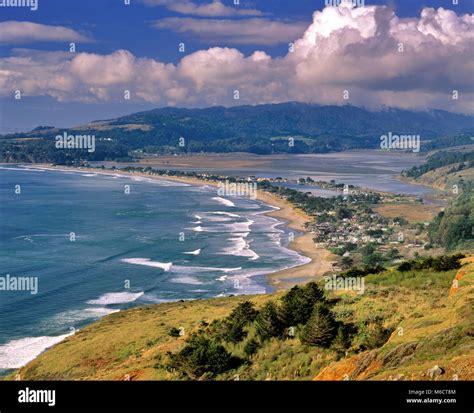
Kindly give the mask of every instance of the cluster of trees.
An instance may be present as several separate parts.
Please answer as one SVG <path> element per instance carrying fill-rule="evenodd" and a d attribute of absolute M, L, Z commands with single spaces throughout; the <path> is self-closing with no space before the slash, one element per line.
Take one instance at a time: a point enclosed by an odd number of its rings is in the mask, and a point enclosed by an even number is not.
<path fill-rule="evenodd" d="M 384 267 L 380 265 L 376 265 L 376 266 L 353 267 L 346 271 L 342 272 L 339 276 L 346 277 L 362 277 L 366 276 L 370 274 L 377 274 L 382 272 L 385 271 L 385 267 Z"/>
<path fill-rule="evenodd" d="M 437 272 L 443 272 L 451 270 L 460 268 L 461 264 L 460 260 L 465 257 L 463 254 L 457 254 L 450 256 L 428 257 L 415 260 L 406 261 L 400 264 L 396 269 L 401 272 L 406 272 L 414 270 L 422 270 L 431 269 Z"/>
<path fill-rule="evenodd" d="M 321 106 L 294 102 L 277 104 L 267 104 L 254 106 L 218 107 L 199 109 L 167 108 L 146 111 L 122 117 L 114 121 L 112 125 L 142 124 L 154 126 L 157 133 L 170 136 L 177 135 L 188 137 L 192 140 L 201 142 L 219 139 L 231 141 L 236 139 L 256 142 L 277 137 L 285 137 L 322 138 L 323 142 L 334 145 L 335 136 L 351 138 L 361 145 L 378 145 L 380 136 L 388 130 L 403 131 L 407 124 L 416 125 L 416 130 L 412 132 L 431 139 L 438 135 L 461 131 L 474 126 L 474 122 L 471 117 L 441 111 L 425 112 L 415 112 L 397 109 L 375 112 L 352 106 Z"/>
<path fill-rule="evenodd" d="M 275 194 L 286 199 L 290 202 L 310 215 L 320 212 L 335 211 L 338 218 L 351 218 L 356 211 L 347 206 L 356 203 L 367 205 L 379 203 L 381 199 L 380 195 L 376 193 L 343 195 L 329 198 L 317 197 L 308 192 L 307 193 L 282 186 L 274 185 L 268 182 L 260 182 L 258 188 Z"/>
<path fill-rule="evenodd" d="M 449 256 L 445 255 L 437 257 L 423 257 L 413 260 L 405 261 L 398 265 L 396 269 L 401 272 L 406 272 L 414 270 L 425 270 L 430 269 L 439 272 L 443 272 L 460 268 L 461 264 L 460 260 L 466 256 L 462 254 L 457 254 Z M 342 277 L 363 277 L 372 274 L 378 274 L 386 270 L 385 266 L 378 264 L 373 266 L 367 265 L 363 267 L 352 267 L 338 275 Z"/>
<path fill-rule="evenodd" d="M 416 178 L 428 172 L 447 165 L 456 164 L 462 164 L 451 171 L 452 173 L 465 168 L 469 168 L 474 166 L 474 152 L 442 151 L 435 153 L 427 158 L 427 162 L 422 165 L 413 167 L 408 170 L 402 172 L 404 176 Z"/>
<path fill-rule="evenodd" d="M 440 111 L 434 113 L 405 111 L 396 109 L 374 112 L 351 106 L 320 106 L 293 102 L 280 104 L 236 107 L 229 108 L 217 107 L 198 109 L 162 108 L 133 114 L 109 121 L 106 129 L 93 123 L 86 128 L 67 130 L 68 134 L 93 134 L 98 139 L 111 137 L 112 141 L 104 141 L 104 148 L 95 155 L 85 154 L 84 160 L 121 160 L 136 150 L 161 154 L 211 152 L 248 152 L 258 154 L 285 153 L 322 153 L 361 148 L 379 148 L 381 135 L 388 130 L 403 131 L 407 125 L 416 125 L 416 130 L 411 131 L 435 142 L 438 134 L 456 133 L 474 126 L 471 117 Z M 0 137 L 1 152 L 5 152 L 4 146 L 26 138 L 20 147 L 16 145 L 11 146 L 7 157 L 3 156 L 2 161 L 17 162 L 66 162 L 43 144 L 53 140 L 59 129 L 42 126 L 28 133 L 19 133 Z M 144 125 L 127 129 L 126 125 Z M 38 145 L 46 152 L 38 154 Z M 125 151 L 117 151 L 116 145 L 123 147 Z M 185 138 L 185 144 L 180 146 L 180 138 Z M 294 139 L 293 144 L 289 144 L 290 137 Z M 69 156 L 76 157 L 76 153 L 72 152 Z M 25 155 L 22 159 L 21 152 Z"/>
<path fill-rule="evenodd" d="M 54 163 L 60 165 L 71 165 L 80 161 L 101 161 L 103 160 L 128 161 L 132 159 L 128 156 L 128 148 L 122 144 L 111 142 L 97 142 L 94 152 L 88 152 L 87 149 L 56 149 L 54 140 L 39 139 L 37 140 L 22 140 L 18 141 L 4 140 L 0 140 L 0 162 L 13 163 Z"/>
<path fill-rule="evenodd" d="M 187 339 L 183 348 L 177 353 L 169 353 L 164 367 L 171 371 L 176 372 L 183 378 L 196 379 L 207 379 L 251 363 L 256 353 L 270 340 L 298 340 L 305 346 L 331 350 L 340 357 L 350 352 L 354 353 L 380 347 L 387 341 L 393 331 L 393 327 L 385 327 L 382 319 L 374 314 L 356 324 L 341 321 L 334 316 L 333 309 L 334 302 L 329 300 L 315 282 L 311 282 L 303 286 L 296 286 L 291 289 L 277 301 L 271 299 L 258 310 L 251 301 L 241 302 L 226 318 L 215 320 L 210 324 L 201 322 L 201 327 Z M 430 270 L 441 272 L 459 268 L 460 261 L 465 255 L 458 254 L 450 256 L 430 257 L 403 262 L 396 269 L 402 273 L 414 270 Z M 342 277 L 360 277 L 385 271 L 384 266 L 367 267 L 353 268 L 341 274 Z M 170 331 L 170 336 L 179 337 L 179 330 L 175 328 Z"/>
<path fill-rule="evenodd" d="M 396 259 L 400 257 L 400 253 L 398 249 L 394 248 L 390 248 L 384 253 L 378 250 L 378 247 L 376 243 L 371 242 L 364 245 L 357 250 L 361 255 L 362 261 L 366 268 L 375 268 L 380 266 L 385 263 L 389 263 Z"/>
<path fill-rule="evenodd" d="M 453 203 L 444 211 L 440 212 L 430 225 L 429 230 L 429 234 L 430 242 L 444 247 L 449 250 L 462 249 L 463 247 L 470 248 L 474 240 L 474 183 L 464 185 L 461 193 Z"/>
<path fill-rule="evenodd" d="M 248 301 L 239 304 L 228 317 L 218 320 L 192 334 L 182 349 L 176 353 L 168 353 L 167 369 L 179 373 L 182 377 L 194 379 L 201 378 L 209 378 L 247 363 L 251 363 L 252 356 L 270 339 L 282 340 L 299 339 L 304 345 L 330 349 L 342 356 L 351 345 L 355 334 L 360 332 L 358 348 L 362 350 L 380 346 L 389 338 L 390 330 L 384 328 L 380 321 L 361 324 L 357 327 L 351 324 L 346 324 L 336 320 L 331 310 L 332 303 L 327 300 L 323 291 L 312 281 L 303 287 L 295 286 L 282 297 L 279 302 L 269 301 L 259 310 L 255 309 L 254 304 Z M 227 348 L 241 343 L 245 357 L 237 357 Z"/>
<path fill-rule="evenodd" d="M 463 131 L 462 133 L 458 134 L 441 137 L 437 139 L 430 140 L 429 142 L 424 142 L 421 148 L 422 152 L 430 152 L 437 149 L 454 147 L 456 146 L 469 145 L 473 143 L 471 137 L 474 136 L 474 129 L 471 128 Z"/>

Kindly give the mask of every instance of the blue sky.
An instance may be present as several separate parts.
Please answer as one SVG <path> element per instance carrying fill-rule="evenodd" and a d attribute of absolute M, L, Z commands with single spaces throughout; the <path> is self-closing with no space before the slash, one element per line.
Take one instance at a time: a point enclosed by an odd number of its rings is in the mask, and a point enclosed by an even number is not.
<path fill-rule="evenodd" d="M 122 0 L 39 0 L 38 10 L 34 12 L 21 8 L 8 8 L 0 9 L 1 17 L 0 21 L 15 20 L 70 27 L 82 33 L 87 33 L 94 37 L 95 42 L 80 46 L 77 50 L 106 54 L 122 48 L 132 51 L 136 56 L 157 58 L 162 61 L 177 63 L 182 56 L 176 45 L 182 41 L 186 43 L 188 53 L 204 48 L 210 45 L 235 46 L 224 41 L 215 43 L 176 34 L 171 30 L 157 30 L 152 27 L 153 21 L 169 17 L 181 16 L 181 14 L 168 10 L 163 6 L 149 7 L 139 0 L 131 0 L 130 6 L 124 6 Z M 269 18 L 303 22 L 310 24 L 313 11 L 324 9 L 324 0 L 268 0 L 240 1 L 240 6 L 233 6 L 233 0 L 225 0 L 222 2 L 230 7 L 252 8 L 260 10 Z M 451 9 L 458 13 L 472 13 L 473 0 L 460 0 L 458 5 L 453 5 L 451 0 L 366 0 L 365 5 L 393 5 L 400 17 L 418 16 L 423 7 L 442 7 Z M 254 45 L 239 45 L 239 49 L 247 54 L 252 52 L 257 48 L 275 56 L 287 53 L 287 44 L 272 46 L 256 44 Z M 33 47 L 40 50 L 63 50 L 67 45 L 56 42 L 22 43 L 20 47 Z M 1 56 L 7 55 L 11 49 L 19 45 L 2 45 Z M 193 3 L 206 4 L 210 1 L 197 0 Z M 241 20 L 246 18 L 237 16 L 229 19 Z"/>
<path fill-rule="evenodd" d="M 38 0 L 38 11 L 32 11 L 22 7 L 0 7 L 0 29 L 7 34 L 7 40 L 0 40 L 0 69 L 7 68 L 9 78 L 3 81 L 0 98 L 1 130 L 24 129 L 41 124 L 66 126 L 100 118 L 105 118 L 148 108 L 170 105 L 185 106 L 208 106 L 214 104 L 262 103 L 266 101 L 300 100 L 318 103 L 334 103 L 329 89 L 324 91 L 320 100 L 295 92 L 303 82 L 315 87 L 329 82 L 325 77 L 313 78 L 309 75 L 295 83 L 274 86 L 284 81 L 277 79 L 288 69 L 290 74 L 301 69 L 297 62 L 289 69 L 288 43 L 300 39 L 305 31 L 313 22 L 313 12 L 324 10 L 324 0 L 240 0 L 240 5 L 233 5 L 233 0 L 223 0 L 215 11 L 206 8 L 212 1 L 188 0 L 131 0 L 131 5 L 124 5 L 122 0 Z M 151 61 L 164 65 L 171 64 L 173 73 L 163 67 L 158 68 L 169 77 L 166 84 L 175 83 L 173 90 L 162 92 L 159 85 L 154 96 L 148 95 L 145 87 L 128 102 L 117 98 L 125 86 L 115 73 L 110 74 L 111 79 L 101 85 L 99 81 L 88 83 L 87 76 L 101 75 L 88 69 L 83 73 L 73 69 L 61 85 L 50 86 L 53 80 L 44 81 L 41 85 L 30 85 L 36 80 L 34 68 L 41 66 L 37 71 L 39 79 L 45 78 L 48 66 L 54 71 L 61 65 L 70 63 L 70 57 L 58 55 L 69 50 L 69 43 L 74 40 L 76 44 L 76 54 L 112 56 L 121 49 L 131 54 L 111 59 L 103 64 L 132 66 L 133 77 L 142 78 L 140 70 L 149 71 Z M 207 79 L 199 70 L 206 70 L 203 62 L 196 75 L 182 72 L 180 66 L 182 58 L 213 47 L 226 48 L 242 53 L 240 57 L 222 49 L 215 53 L 228 54 L 222 64 L 242 64 L 242 70 L 256 70 L 263 79 L 271 76 L 274 80 L 256 94 L 249 94 L 239 102 L 233 102 L 218 89 L 224 87 L 225 79 L 216 87 L 211 74 Z M 459 16 L 473 12 L 473 0 L 459 0 L 459 5 L 453 5 L 453 0 L 367 0 L 364 6 L 387 5 L 393 7 L 397 19 L 419 18 L 424 7 L 451 9 Z M 348 103 L 363 105 L 404 105 L 394 97 L 376 98 L 367 94 L 367 98 Z M 253 67 L 247 62 L 256 50 L 265 53 L 263 60 L 270 58 L 272 68 Z M 436 107 L 440 99 L 422 100 L 421 96 L 430 91 L 428 82 L 420 91 L 420 110 L 429 104 Z M 397 84 L 400 75 L 395 75 L 390 89 L 398 92 L 406 86 Z M 19 56 L 33 59 L 34 63 L 27 65 L 11 60 Z M 14 101 L 13 92 L 15 87 L 23 90 L 22 101 Z M 25 26 L 18 25 L 21 21 L 39 24 L 25 34 Z M 83 65 L 94 64 L 101 65 L 100 60 L 84 59 Z M 353 84 L 357 90 L 371 81 L 364 78 L 360 84 Z M 179 42 L 184 42 L 186 50 L 182 54 L 178 49 Z M 240 87 L 229 81 L 229 90 Z M 446 47 L 446 40 L 440 36 L 438 40 Z M 438 107 L 453 109 L 441 102 Z M 469 111 L 469 106 L 463 106 L 459 111 Z M 157 72 L 156 77 L 161 79 L 165 75 Z M 378 87 L 379 96 L 384 88 Z M 10 21 L 10 26 L 1 26 Z M 269 28 L 265 33 L 260 28 Z M 362 26 L 358 30 L 364 35 Z M 342 83 L 337 78 L 334 83 Z"/>

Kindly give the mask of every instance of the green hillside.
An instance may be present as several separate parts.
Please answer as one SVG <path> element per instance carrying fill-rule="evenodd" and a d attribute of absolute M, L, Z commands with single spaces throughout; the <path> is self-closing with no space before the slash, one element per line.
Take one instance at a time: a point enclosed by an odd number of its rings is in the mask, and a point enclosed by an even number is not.
<path fill-rule="evenodd" d="M 82 150 L 59 150 L 54 147 L 54 136 L 64 133 L 63 129 L 41 126 L 30 132 L 0 137 L 0 157 L 2 162 L 46 162 L 65 163 L 80 159 L 90 160 L 126 160 L 145 153 L 157 153 L 164 154 L 208 152 L 248 152 L 258 154 L 285 153 L 321 153 L 362 148 L 380 148 L 380 136 L 389 132 L 401 134 L 419 135 L 423 143 L 422 148 L 435 148 L 472 143 L 469 131 L 474 128 L 474 117 L 437 110 L 419 112 L 397 109 L 388 109 L 375 112 L 352 106 L 323 106 L 292 102 L 289 103 L 197 109 L 165 108 L 137 113 L 115 119 L 99 121 L 67 130 L 70 135 L 90 134 L 96 136 L 96 150 L 92 153 Z M 294 138 L 293 144 L 289 145 L 289 138 Z"/>
<path fill-rule="evenodd" d="M 432 242 L 451 250 L 457 249 L 462 250 L 474 249 L 474 182 L 470 183 L 460 187 L 461 192 L 452 204 L 444 211 L 440 212 L 430 225 L 430 238 Z"/>
<path fill-rule="evenodd" d="M 417 270 L 391 268 L 381 273 L 365 276 L 365 294 L 358 294 L 354 291 L 324 291 L 313 284 L 276 294 L 169 303 L 136 308 L 112 314 L 80 331 L 41 355 L 18 372 L 20 379 L 43 380 L 184 380 L 190 379 L 211 380 L 296 380 L 323 379 L 327 380 L 398 379 L 418 379 L 473 380 L 474 367 L 473 313 L 472 296 L 474 285 L 474 256 L 463 260 L 463 266 L 458 270 L 437 271 L 433 268 Z M 428 371 L 437 365 L 441 369 L 431 376 Z"/>

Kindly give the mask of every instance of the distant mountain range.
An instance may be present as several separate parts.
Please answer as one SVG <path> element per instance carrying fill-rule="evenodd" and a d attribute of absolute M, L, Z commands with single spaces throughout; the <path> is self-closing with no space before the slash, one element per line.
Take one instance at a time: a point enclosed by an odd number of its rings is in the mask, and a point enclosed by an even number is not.
<path fill-rule="evenodd" d="M 78 157 L 92 160 L 125 159 L 138 153 L 227 152 L 249 152 L 259 154 L 282 153 L 319 153 L 366 148 L 379 148 L 380 136 L 388 133 L 399 134 L 420 135 L 423 150 L 469 143 L 474 133 L 474 117 L 437 110 L 418 112 L 392 108 L 379 111 L 374 111 L 352 106 L 323 106 L 293 102 L 278 104 L 269 104 L 253 106 L 215 107 L 200 109 L 164 108 L 141 112 L 109 120 L 96 121 L 84 126 L 72 128 L 67 130 L 41 126 L 30 132 L 3 136 L 0 142 L 4 161 L 61 161 Z M 54 136 L 64 132 L 74 135 L 93 134 L 97 141 L 96 151 L 92 153 L 77 151 L 62 152 L 54 147 Z M 20 155 L 19 144 L 25 156 Z M 39 155 L 46 150 L 47 154 Z"/>

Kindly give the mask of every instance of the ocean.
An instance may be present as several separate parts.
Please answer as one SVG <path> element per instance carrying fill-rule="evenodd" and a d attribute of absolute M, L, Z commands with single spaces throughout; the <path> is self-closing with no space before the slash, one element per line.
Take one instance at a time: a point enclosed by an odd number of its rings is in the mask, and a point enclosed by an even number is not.
<path fill-rule="evenodd" d="M 274 208 L 257 201 L 244 198 L 226 198 L 218 196 L 216 188 L 146 178 L 80 172 L 60 171 L 5 165 L 0 167 L 0 280 L 26 278 L 37 282 L 37 290 L 0 291 L 0 373 L 24 365 L 48 347 L 60 341 L 69 334 L 110 313 L 134 306 L 180 300 L 201 299 L 234 294 L 255 294 L 271 291 L 266 282 L 266 274 L 310 261 L 287 248 L 292 234 L 284 222 L 264 215 Z"/>

